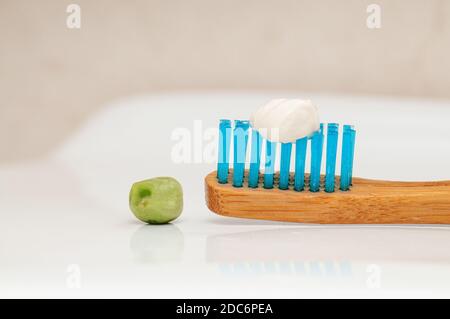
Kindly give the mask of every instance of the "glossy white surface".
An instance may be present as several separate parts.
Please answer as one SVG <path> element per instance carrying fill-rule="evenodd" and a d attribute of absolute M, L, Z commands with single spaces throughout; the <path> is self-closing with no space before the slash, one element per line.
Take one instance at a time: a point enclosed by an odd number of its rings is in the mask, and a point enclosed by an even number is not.
<path fill-rule="evenodd" d="M 311 98 L 320 106 L 321 117 L 324 122 L 354 123 L 357 128 L 355 175 L 372 178 L 412 180 L 450 179 L 450 103 L 412 100 L 289 94 L 194 94 L 138 97 L 120 101 L 105 108 L 48 157 L 0 167 L 0 297 L 317 297 L 450 297 L 450 226 L 344 226 L 306 225 L 223 218 L 210 213 L 204 204 L 203 176 L 214 168 L 214 163 L 173 163 L 171 153 L 175 142 L 170 138 L 175 128 L 186 128 L 192 131 L 201 118 L 203 127 L 216 127 L 218 118 L 242 119 L 267 100 L 281 96 Z M 183 184 L 185 193 L 185 208 L 181 218 L 171 225 L 147 226 L 136 220 L 128 208 L 128 191 L 133 181 L 161 175 L 173 175 Z M 193 162 L 198 159 L 197 144 L 192 151 Z"/>

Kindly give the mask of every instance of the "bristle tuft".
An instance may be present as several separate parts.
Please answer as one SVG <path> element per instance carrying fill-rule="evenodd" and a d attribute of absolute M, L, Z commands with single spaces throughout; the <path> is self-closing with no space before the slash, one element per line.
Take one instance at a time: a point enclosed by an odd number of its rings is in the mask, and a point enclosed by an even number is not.
<path fill-rule="evenodd" d="M 235 127 L 233 133 L 234 149 L 233 184 L 234 187 L 242 187 L 243 185 L 245 166 L 247 145 L 248 143 L 248 135 L 249 123 L 248 121 L 236 120 L 235 123 Z"/>
<path fill-rule="evenodd" d="M 337 182 L 340 191 L 348 191 L 352 184 L 354 151 L 356 131 L 351 125 L 343 125 L 340 177 L 336 177 L 336 163 L 338 150 L 339 124 L 330 122 L 326 127 L 326 138 L 324 134 L 324 124 L 320 124 L 320 129 L 311 136 L 299 139 L 295 142 L 294 157 L 294 172 L 291 172 L 291 165 L 292 143 L 278 143 L 263 139 L 260 133 L 253 129 L 251 131 L 250 154 L 250 163 L 248 172 L 245 171 L 245 166 L 250 127 L 249 121 L 238 120 L 234 122 L 234 129 L 231 129 L 231 120 L 220 120 L 219 129 L 219 144 L 217 178 L 219 183 L 228 183 L 231 136 L 233 130 L 233 145 L 234 149 L 233 162 L 232 185 L 236 187 L 246 186 L 252 188 L 262 187 L 269 189 L 276 187 L 282 190 L 288 190 L 317 192 L 322 189 L 326 192 L 334 192 Z M 311 158 L 309 175 L 305 172 L 308 140 L 310 140 Z M 324 143 L 326 139 L 326 154 L 325 176 L 321 176 L 321 169 Z M 275 167 L 278 144 L 280 144 L 281 154 L 279 171 Z M 264 173 L 260 173 L 263 142 L 265 143 L 264 166 Z"/>

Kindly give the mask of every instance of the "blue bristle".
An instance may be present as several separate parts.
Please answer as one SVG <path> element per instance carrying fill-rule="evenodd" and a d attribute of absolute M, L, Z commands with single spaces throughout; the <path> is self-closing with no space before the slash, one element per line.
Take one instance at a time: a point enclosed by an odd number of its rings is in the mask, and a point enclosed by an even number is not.
<path fill-rule="evenodd" d="M 260 134 L 256 130 L 252 130 L 251 154 L 251 160 L 250 164 L 249 177 L 248 186 L 252 188 L 258 187 L 259 177 L 260 162 L 262 145 L 262 138 Z"/>
<path fill-rule="evenodd" d="M 321 122 L 319 131 L 315 132 L 312 138 L 311 143 L 311 161 L 310 184 L 310 192 L 316 192 L 320 190 L 320 179 L 321 161 L 322 157 L 323 139 L 323 125 Z"/>
<path fill-rule="evenodd" d="M 307 146 L 308 139 L 306 136 L 305 138 L 299 139 L 296 142 L 295 166 L 295 168 L 294 190 L 298 191 L 302 191 L 304 188 L 304 184 L 305 166 Z"/>
<path fill-rule="evenodd" d="M 230 143 L 231 139 L 231 120 L 220 120 L 219 129 L 218 165 L 217 173 L 218 182 L 224 184 L 228 182 L 229 164 Z"/>
<path fill-rule="evenodd" d="M 320 123 L 320 131 L 319 129 L 320 135 L 320 142 L 319 153 L 318 162 L 319 170 L 321 169 L 322 157 L 323 151 L 324 137 L 324 133 L 323 127 L 324 129 L 324 124 L 322 123 Z M 319 172 L 319 178 L 320 176 L 320 170 Z"/>
<path fill-rule="evenodd" d="M 248 139 L 248 135 L 249 121 L 236 120 L 233 134 L 234 136 L 234 152 L 233 175 L 233 187 L 242 187 L 243 183 L 244 176 L 246 155 Z"/>
<path fill-rule="evenodd" d="M 266 143 L 266 159 L 265 163 L 264 182 L 264 188 L 269 189 L 273 188 L 274 174 L 275 163 L 276 155 L 276 147 L 277 143 L 276 142 L 272 142 L 267 140 Z"/>
<path fill-rule="evenodd" d="M 338 129 L 339 125 L 335 123 L 329 123 L 327 127 L 327 143 L 326 164 L 325 187 L 325 192 L 334 192 L 335 184 L 335 172 L 336 160 L 338 137 Z"/>
<path fill-rule="evenodd" d="M 291 153 L 292 147 L 292 143 L 282 143 L 281 146 L 281 157 L 280 166 L 279 185 L 279 189 L 285 190 L 288 189 L 289 185 L 290 165 Z"/>
<path fill-rule="evenodd" d="M 352 148 L 351 144 L 352 134 L 351 132 L 352 128 L 350 125 L 344 125 L 343 132 L 342 146 L 341 165 L 340 190 L 344 191 L 348 191 L 350 184 L 350 174 L 352 162 L 350 158 L 351 158 Z"/>
<path fill-rule="evenodd" d="M 350 186 L 352 185 L 353 167 L 354 154 L 355 146 L 355 138 L 356 132 L 352 125 L 351 128 L 351 146 L 350 157 L 350 161 L 349 182 Z"/>

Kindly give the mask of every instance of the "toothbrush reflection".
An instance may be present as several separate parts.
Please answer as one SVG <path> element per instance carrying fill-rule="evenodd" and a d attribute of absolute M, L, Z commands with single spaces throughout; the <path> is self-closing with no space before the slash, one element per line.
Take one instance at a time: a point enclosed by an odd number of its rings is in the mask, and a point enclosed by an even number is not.
<path fill-rule="evenodd" d="M 206 260 L 211 263 L 217 263 L 221 273 L 229 275 L 257 275 L 268 274 L 291 275 L 349 277 L 365 272 L 368 265 L 385 264 L 391 262 L 404 262 L 421 263 L 422 260 L 433 261 L 440 264 L 450 264 L 450 253 L 445 243 L 450 242 L 450 227 L 358 226 L 305 226 L 301 227 L 251 231 L 214 235 L 207 238 Z M 361 269 L 355 265 L 364 265 Z"/>
<path fill-rule="evenodd" d="M 168 263 L 176 262 L 181 260 L 184 249 L 184 236 L 181 230 L 173 224 L 168 224 L 164 225 L 144 225 L 137 229 L 131 237 L 130 242 L 130 249 L 138 262 L 147 263 L 157 262 Z"/>

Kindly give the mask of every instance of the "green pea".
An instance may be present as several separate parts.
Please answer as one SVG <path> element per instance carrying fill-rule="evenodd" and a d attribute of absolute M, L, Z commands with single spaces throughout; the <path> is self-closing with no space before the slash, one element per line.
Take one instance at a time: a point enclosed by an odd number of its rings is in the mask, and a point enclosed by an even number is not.
<path fill-rule="evenodd" d="M 183 193 L 181 185 L 177 180 L 171 177 L 157 177 L 155 178 L 149 179 L 137 182 L 132 185 L 129 196 L 129 201 L 130 209 L 139 220 L 151 224 L 164 224 L 174 220 L 181 215 L 183 207 Z"/>

